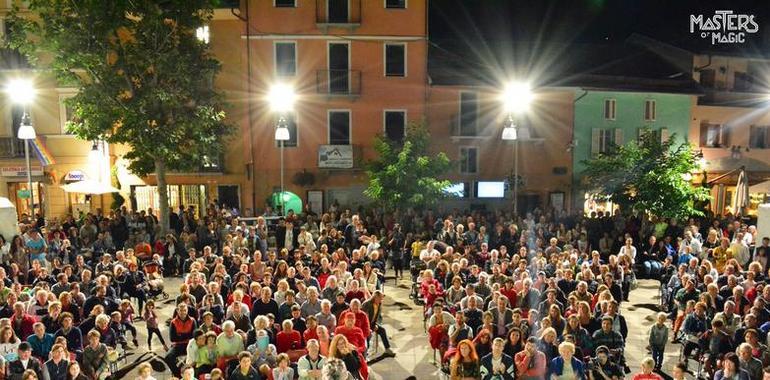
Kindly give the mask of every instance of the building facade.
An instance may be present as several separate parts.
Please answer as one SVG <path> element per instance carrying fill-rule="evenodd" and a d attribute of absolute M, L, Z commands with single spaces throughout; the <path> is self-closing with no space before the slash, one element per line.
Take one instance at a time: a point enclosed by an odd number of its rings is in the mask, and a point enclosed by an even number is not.
<path fill-rule="evenodd" d="M 572 162 L 575 182 L 580 183 L 585 166 L 584 162 L 596 154 L 609 152 L 615 147 L 637 139 L 645 130 L 655 134 L 663 141 L 669 140 L 673 135 L 677 142 L 687 142 L 690 134 L 690 119 L 692 104 L 696 95 L 654 92 L 637 92 L 589 89 L 575 91 L 574 121 L 574 138 L 572 150 Z M 594 211 L 612 211 L 613 205 L 593 199 L 587 191 L 576 192 L 576 201 L 587 214 Z"/>
<path fill-rule="evenodd" d="M 735 212 L 735 188 L 741 168 L 745 169 L 749 182 L 749 206 L 747 211 L 753 214 L 760 203 L 767 202 L 770 191 L 770 119 L 767 110 L 768 105 L 767 90 L 767 68 L 770 61 L 763 57 L 748 57 L 723 54 L 693 54 L 693 76 L 705 90 L 705 95 L 693 102 L 693 115 L 690 127 L 691 141 L 703 152 L 705 179 L 702 173 L 693 180 L 699 183 L 704 183 L 711 188 L 711 210 L 717 214 Z"/>
<path fill-rule="evenodd" d="M 362 0 L 294 0 L 258 1 L 242 1 L 241 9 L 248 25 L 241 37 L 244 47 L 241 51 L 247 74 L 239 89 L 252 102 L 245 104 L 247 117 L 240 122 L 243 145 L 241 165 L 246 166 L 246 179 L 242 199 L 246 208 L 264 209 L 267 198 L 280 188 L 280 147 L 274 139 L 277 114 L 270 109 L 268 95 L 271 87 L 277 83 L 290 84 L 298 94 L 294 109 L 289 116 L 290 140 L 284 143 L 284 188 L 307 200 L 317 210 L 334 202 L 350 206 L 368 203 L 362 193 L 367 181 L 363 168 L 364 161 L 376 158 L 372 143 L 375 134 L 401 140 L 407 123 L 420 120 L 424 116 L 426 97 L 426 47 L 427 41 L 426 2 L 399 0 L 366 1 Z"/>

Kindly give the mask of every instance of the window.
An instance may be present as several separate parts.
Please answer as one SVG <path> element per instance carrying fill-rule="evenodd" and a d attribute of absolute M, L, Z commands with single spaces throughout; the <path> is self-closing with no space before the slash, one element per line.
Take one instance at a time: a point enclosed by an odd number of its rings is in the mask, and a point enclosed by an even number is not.
<path fill-rule="evenodd" d="M 351 145 L 350 117 L 350 111 L 329 111 L 328 117 L 329 139 L 329 145 Z"/>
<path fill-rule="evenodd" d="M 18 131 L 21 125 L 24 112 L 24 106 L 16 104 L 12 104 L 9 108 L 10 108 L 11 128 L 10 132 L 12 137 L 18 137 Z"/>
<path fill-rule="evenodd" d="M 402 77 L 406 76 L 406 44 L 385 44 L 385 76 Z"/>
<path fill-rule="evenodd" d="M 293 111 L 286 114 L 290 139 L 283 142 L 283 147 L 297 147 L 298 145 L 297 115 Z M 276 146 L 280 146 L 280 142 L 275 140 Z M 277 120 L 276 119 L 272 126 L 276 126 Z M 272 139 L 272 131 L 270 136 Z"/>
<path fill-rule="evenodd" d="M 700 129 L 700 147 L 716 148 L 720 148 L 729 146 L 729 131 L 720 124 L 714 124 L 703 122 Z"/>
<path fill-rule="evenodd" d="M 733 90 L 738 91 L 747 92 L 751 90 L 752 84 L 752 78 L 745 72 L 739 72 L 737 70 L 734 74 L 734 81 Z"/>
<path fill-rule="evenodd" d="M 196 38 L 201 41 L 205 43 L 209 43 L 210 39 L 210 34 L 209 27 L 210 26 L 206 25 L 196 29 Z"/>
<path fill-rule="evenodd" d="M 274 0 L 274 3 L 275 7 L 282 8 L 292 8 L 296 7 L 296 5 L 295 0 Z"/>
<path fill-rule="evenodd" d="M 385 125 L 384 127 L 385 137 L 391 141 L 402 142 L 405 134 L 406 118 L 406 111 L 385 111 L 384 120 Z"/>
<path fill-rule="evenodd" d="M 600 129 L 602 128 L 594 128 L 592 131 L 592 141 L 591 152 L 592 154 L 605 153 L 611 153 L 615 146 L 623 145 L 622 130 L 618 128 Z"/>
<path fill-rule="evenodd" d="M 616 112 L 616 100 L 614 99 L 606 99 L 604 102 L 604 119 L 609 120 L 615 120 Z"/>
<path fill-rule="evenodd" d="M 708 88 L 715 88 L 716 73 L 714 69 L 705 69 L 700 71 L 700 83 L 703 87 Z"/>
<path fill-rule="evenodd" d="M 405 9 L 407 0 L 385 0 L 385 8 L 390 9 Z"/>
<path fill-rule="evenodd" d="M 476 174 L 478 170 L 478 166 L 477 147 L 460 147 L 460 167 L 459 169 L 461 174 Z"/>
<path fill-rule="evenodd" d="M 67 132 L 66 123 L 73 120 L 74 112 L 73 108 L 66 103 L 66 100 L 74 96 L 74 93 L 70 94 L 60 94 L 59 97 L 60 107 L 59 105 L 60 114 L 59 114 L 61 130 L 61 134 L 66 135 L 70 135 L 71 133 Z"/>
<path fill-rule="evenodd" d="M 645 103 L 644 116 L 644 120 L 647 121 L 655 121 L 656 117 L 656 101 L 654 100 L 646 100 Z"/>
<path fill-rule="evenodd" d="M 460 92 L 460 105 L 459 126 L 459 130 L 454 133 L 460 136 L 476 136 L 477 134 L 478 94 L 471 92 Z"/>
<path fill-rule="evenodd" d="M 770 126 L 756 126 L 752 125 L 750 128 L 750 136 L 749 147 L 755 149 L 766 149 L 770 148 Z"/>
<path fill-rule="evenodd" d="M 296 42 L 276 42 L 274 47 L 275 51 L 275 61 L 276 75 L 281 77 L 292 76 L 296 75 Z"/>

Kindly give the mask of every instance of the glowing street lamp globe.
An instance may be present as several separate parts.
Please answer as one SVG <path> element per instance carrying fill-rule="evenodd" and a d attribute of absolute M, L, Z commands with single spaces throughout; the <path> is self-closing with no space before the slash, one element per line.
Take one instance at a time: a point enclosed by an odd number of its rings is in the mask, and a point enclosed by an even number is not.
<path fill-rule="evenodd" d="M 501 99 L 505 112 L 510 113 L 519 113 L 524 112 L 529 109 L 529 107 L 533 99 L 533 94 L 530 85 L 525 82 L 509 82 L 501 95 Z"/>
<path fill-rule="evenodd" d="M 287 84 L 274 84 L 271 88 L 268 94 L 267 99 L 271 107 L 272 111 L 282 113 L 287 112 L 292 110 L 296 99 L 296 94 L 294 91 L 293 87 Z"/>

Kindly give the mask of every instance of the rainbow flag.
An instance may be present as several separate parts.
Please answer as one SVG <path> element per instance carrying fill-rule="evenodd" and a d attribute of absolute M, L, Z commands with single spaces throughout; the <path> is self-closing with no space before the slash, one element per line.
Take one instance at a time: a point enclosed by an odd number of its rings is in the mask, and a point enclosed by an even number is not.
<path fill-rule="evenodd" d="M 37 136 L 34 140 L 30 141 L 31 147 L 35 151 L 36 155 L 40 161 L 42 166 L 46 166 L 56 164 L 53 156 L 47 148 L 41 136 Z"/>

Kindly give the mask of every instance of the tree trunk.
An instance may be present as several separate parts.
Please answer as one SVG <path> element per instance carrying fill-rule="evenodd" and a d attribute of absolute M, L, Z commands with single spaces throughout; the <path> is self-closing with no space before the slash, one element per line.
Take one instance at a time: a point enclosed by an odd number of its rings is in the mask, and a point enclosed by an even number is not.
<path fill-rule="evenodd" d="M 169 226 L 170 222 L 169 217 L 169 210 L 168 191 L 166 179 L 166 170 L 165 163 L 161 160 L 155 160 L 155 167 L 158 191 L 159 197 L 159 215 L 160 233 L 163 237 L 169 230 Z"/>

